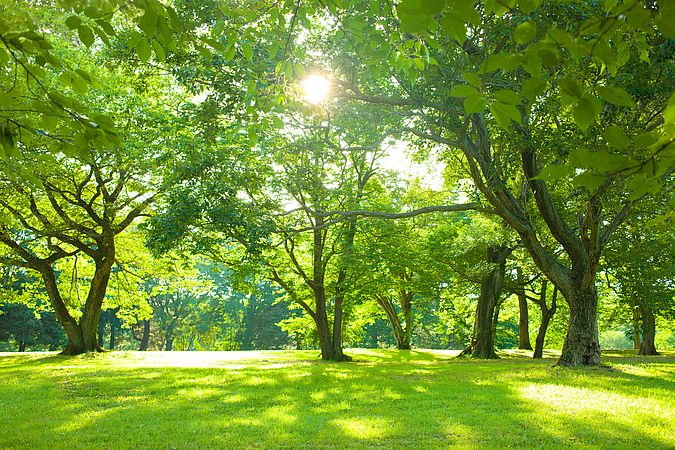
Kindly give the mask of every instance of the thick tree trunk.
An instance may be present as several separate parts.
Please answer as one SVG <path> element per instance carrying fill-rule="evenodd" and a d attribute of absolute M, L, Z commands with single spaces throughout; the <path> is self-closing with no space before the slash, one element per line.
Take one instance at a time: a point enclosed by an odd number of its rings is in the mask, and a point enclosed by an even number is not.
<path fill-rule="evenodd" d="M 114 237 L 111 236 L 107 242 L 108 250 L 108 254 L 100 261 L 96 261 L 96 269 L 91 282 L 87 298 L 79 325 L 81 329 L 84 351 L 102 351 L 101 347 L 98 346 L 97 333 L 98 324 L 102 306 L 110 277 L 115 255 L 114 241 Z"/>
<path fill-rule="evenodd" d="M 351 361 L 351 357 L 345 355 L 343 351 L 342 336 L 343 312 L 343 305 L 344 297 L 340 296 L 336 298 L 334 309 L 334 315 L 332 339 L 331 343 L 333 355 L 332 361 Z"/>
<path fill-rule="evenodd" d="M 596 288 L 593 286 L 589 288 L 572 290 L 566 297 L 569 305 L 570 315 L 567 334 L 563 346 L 561 356 L 557 364 L 563 366 L 590 365 L 599 365 L 601 352 L 598 337 L 597 307 L 598 301 Z"/>
<path fill-rule="evenodd" d="M 19 352 L 24 352 L 26 351 L 27 343 L 24 341 L 19 341 Z"/>
<path fill-rule="evenodd" d="M 641 348 L 641 341 L 640 318 L 640 311 L 638 307 L 633 307 L 633 313 L 631 321 L 633 332 L 633 348 L 639 351 Z"/>
<path fill-rule="evenodd" d="M 492 359 L 498 357 L 494 349 L 495 311 L 503 284 L 506 257 L 513 251 L 505 246 L 489 246 L 487 250 L 487 260 L 493 267 L 482 277 L 481 288 L 476 311 L 472 341 L 470 347 L 464 350 L 461 355 L 469 354 L 474 358 Z"/>
<path fill-rule="evenodd" d="M 532 350 L 529 333 L 529 314 L 528 309 L 527 298 L 523 293 L 518 292 L 519 316 L 519 349 Z"/>
<path fill-rule="evenodd" d="M 57 320 L 63 328 L 66 334 L 68 342 L 66 347 L 61 353 L 65 355 L 76 355 L 86 352 L 81 329 L 77 322 L 71 315 L 61 297 L 54 272 L 51 266 L 45 264 L 38 269 L 45 285 L 45 288 L 56 316 Z"/>
<path fill-rule="evenodd" d="M 545 279 L 542 284 L 542 291 L 540 297 L 539 305 L 541 310 L 542 317 L 542 321 L 536 337 L 535 346 L 533 357 L 535 359 L 543 357 L 543 351 L 546 333 L 551 319 L 555 313 L 557 308 L 557 299 L 558 291 L 555 287 L 552 296 L 552 301 L 550 309 L 547 307 L 546 300 L 547 282 Z"/>
<path fill-rule="evenodd" d="M 655 318 L 651 308 L 641 305 L 640 309 L 642 320 L 642 332 L 643 338 L 639 352 L 640 355 L 659 355 L 655 347 L 655 335 L 656 331 L 655 326 Z"/>
<path fill-rule="evenodd" d="M 144 320 L 143 323 L 143 332 L 139 348 L 139 351 L 145 351 L 147 350 L 149 345 L 150 331 L 150 321 L 148 320 Z"/>

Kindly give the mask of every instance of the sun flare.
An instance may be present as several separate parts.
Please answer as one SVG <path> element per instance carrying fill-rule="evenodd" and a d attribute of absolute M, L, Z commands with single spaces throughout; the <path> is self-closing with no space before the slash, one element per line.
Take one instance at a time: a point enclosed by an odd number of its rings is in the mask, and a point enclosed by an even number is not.
<path fill-rule="evenodd" d="M 312 75 L 301 82 L 301 87 L 303 94 L 303 99 L 308 102 L 314 104 L 319 104 L 327 98 L 330 90 L 330 82 L 324 77 L 320 75 Z"/>

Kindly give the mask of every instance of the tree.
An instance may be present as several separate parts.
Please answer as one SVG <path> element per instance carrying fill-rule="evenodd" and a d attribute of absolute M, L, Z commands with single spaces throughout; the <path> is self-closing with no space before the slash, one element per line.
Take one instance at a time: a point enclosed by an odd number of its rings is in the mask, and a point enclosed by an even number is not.
<path fill-rule="evenodd" d="M 461 153 L 471 179 L 493 211 L 515 230 L 537 266 L 565 297 L 571 311 L 568 331 L 559 365 L 598 364 L 601 356 L 598 342 L 596 277 L 603 249 L 636 202 L 647 193 L 658 191 L 673 164 L 672 138 L 666 130 L 673 124 L 672 105 L 664 114 L 673 79 L 661 80 L 669 44 L 662 34 L 670 33 L 665 24 L 672 13 L 670 4 L 642 6 L 636 2 L 608 5 L 607 10 L 584 4 L 486 1 L 477 5 L 439 2 L 425 9 L 419 1 L 408 0 L 396 6 L 401 29 L 397 20 L 386 8 L 375 5 L 352 6 L 337 14 L 334 6 L 328 15 L 341 24 L 369 17 L 366 38 L 359 39 L 346 27 L 335 27 L 332 51 L 339 52 L 335 71 L 347 78 L 338 82 L 341 98 L 398 111 L 410 118 L 405 132 Z M 383 69 L 384 58 L 373 58 L 384 45 L 391 49 L 391 64 Z M 356 39 L 359 45 L 345 46 L 345 41 Z"/>
<path fill-rule="evenodd" d="M 655 345 L 656 327 L 656 317 L 673 318 L 675 314 L 672 300 L 675 293 L 672 284 L 674 274 L 671 262 L 675 254 L 675 248 L 668 232 L 661 228 L 665 224 L 655 218 L 654 211 L 658 211 L 658 206 L 654 206 L 632 217 L 616 231 L 621 237 L 609 246 L 605 258 L 606 281 L 619 297 L 620 307 L 628 307 L 632 321 L 638 326 L 633 326 L 634 340 L 639 355 L 658 355 Z"/>

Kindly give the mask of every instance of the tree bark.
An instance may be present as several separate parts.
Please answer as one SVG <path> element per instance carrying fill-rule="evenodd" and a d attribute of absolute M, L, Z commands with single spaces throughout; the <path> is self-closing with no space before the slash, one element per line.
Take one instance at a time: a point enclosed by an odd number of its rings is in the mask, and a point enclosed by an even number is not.
<path fill-rule="evenodd" d="M 103 322 L 99 320 L 99 322 L 97 328 L 97 332 L 98 346 L 103 348 L 104 342 L 105 326 L 105 322 Z"/>
<path fill-rule="evenodd" d="M 518 266 L 517 271 L 517 275 L 519 287 L 517 293 L 519 309 L 519 349 L 532 350 L 529 333 L 529 315 L 527 299 L 523 285 L 524 282 L 522 274 L 522 270 Z"/>
<path fill-rule="evenodd" d="M 543 357 L 543 351 L 546 333 L 551 319 L 555 313 L 557 308 L 557 299 L 558 291 L 555 286 L 552 296 L 551 308 L 548 307 L 546 302 L 547 284 L 548 284 L 547 280 L 543 280 L 540 297 L 538 304 L 541 310 L 542 317 L 542 321 L 536 337 L 534 353 L 533 354 L 533 358 L 538 359 Z"/>
<path fill-rule="evenodd" d="M 139 348 L 139 351 L 145 351 L 147 350 L 149 345 L 150 329 L 150 321 L 148 320 L 144 320 L 143 323 L 143 332 Z"/>
<path fill-rule="evenodd" d="M 633 307 L 633 313 L 631 321 L 633 332 L 633 346 L 634 350 L 641 350 L 641 341 L 640 318 L 640 311 L 639 307 Z"/>
<path fill-rule="evenodd" d="M 375 295 L 374 297 L 376 301 L 384 310 L 390 324 L 396 343 L 397 349 L 402 350 L 410 350 L 410 327 L 411 321 L 410 300 L 406 298 L 408 292 L 402 289 L 401 294 L 401 301 L 403 312 L 405 327 L 401 324 L 401 321 L 396 311 L 392 302 L 388 298 L 383 295 Z"/>
<path fill-rule="evenodd" d="M 461 355 L 469 353 L 474 358 L 491 359 L 498 358 L 494 348 L 494 315 L 503 284 L 506 258 L 510 255 L 513 249 L 503 246 L 489 246 L 487 250 L 487 261 L 493 267 L 482 277 L 481 288 L 475 315 L 473 337 L 470 346 Z"/>
<path fill-rule="evenodd" d="M 655 332 L 656 334 L 655 318 L 652 309 L 644 305 L 640 305 L 640 311 L 642 319 L 642 333 L 643 337 L 639 352 L 640 355 L 659 355 L 655 347 Z"/>
<path fill-rule="evenodd" d="M 116 343 L 116 328 L 113 320 L 110 323 L 110 333 L 109 348 L 110 350 L 114 350 Z"/>
<path fill-rule="evenodd" d="M 570 310 L 569 324 L 560 359 L 557 364 L 564 366 L 587 365 L 598 365 L 600 361 L 600 348 L 598 336 L 597 309 L 598 302 L 596 289 L 594 284 L 586 288 L 579 288 L 566 295 Z"/>
<path fill-rule="evenodd" d="M 411 350 L 412 318 L 412 300 L 414 296 L 414 292 L 409 290 L 402 289 L 400 293 L 401 307 L 404 319 L 404 323 L 402 343 L 399 349 L 406 350 Z"/>

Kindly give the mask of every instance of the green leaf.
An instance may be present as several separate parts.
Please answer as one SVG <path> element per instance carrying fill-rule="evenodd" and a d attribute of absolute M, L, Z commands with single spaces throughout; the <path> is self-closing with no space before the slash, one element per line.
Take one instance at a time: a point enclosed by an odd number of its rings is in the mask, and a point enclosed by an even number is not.
<path fill-rule="evenodd" d="M 443 11 L 444 7 L 445 9 L 446 0 L 422 0 L 421 2 L 422 10 L 427 13 L 431 15 L 436 15 Z"/>
<path fill-rule="evenodd" d="M 440 19 L 441 26 L 446 33 L 452 38 L 456 40 L 461 44 L 466 40 L 466 35 L 467 31 L 465 23 L 452 14 L 446 14 Z"/>
<path fill-rule="evenodd" d="M 215 24 L 211 31 L 212 35 L 216 36 L 216 37 L 220 36 L 223 32 L 224 30 L 225 24 L 223 20 L 218 20 Z"/>
<path fill-rule="evenodd" d="M 675 91 L 670 97 L 666 108 L 663 113 L 664 120 L 666 124 L 675 124 Z"/>
<path fill-rule="evenodd" d="M 516 105 L 521 103 L 521 96 L 512 90 L 505 89 L 503 90 L 494 91 L 493 96 L 494 98 L 502 102 L 512 105 Z"/>
<path fill-rule="evenodd" d="M 577 98 L 581 98 L 583 95 L 583 89 L 581 85 L 577 81 L 570 78 L 563 78 L 558 81 L 558 84 L 562 92 L 573 97 Z"/>
<path fill-rule="evenodd" d="M 247 60 L 251 61 L 254 53 L 253 49 L 251 45 L 247 43 L 243 43 L 241 49 L 244 56 Z"/>
<path fill-rule="evenodd" d="M 541 0 L 519 0 L 518 2 L 518 6 L 520 10 L 524 12 L 525 14 L 529 14 L 539 7 Z"/>
<path fill-rule="evenodd" d="M 644 132 L 646 133 L 642 133 L 635 138 L 633 144 L 635 149 L 640 149 L 645 148 L 656 142 L 656 138 L 653 133 L 649 132 Z"/>
<path fill-rule="evenodd" d="M 543 167 L 537 176 L 531 178 L 535 180 L 540 180 L 550 182 L 554 182 L 561 178 L 568 177 L 575 173 L 574 167 L 568 165 L 558 164 L 551 164 Z"/>
<path fill-rule="evenodd" d="M 102 15 L 102 11 L 100 9 L 90 5 L 91 6 L 86 6 L 84 9 L 84 13 L 87 17 L 95 19 L 101 16 Z"/>
<path fill-rule="evenodd" d="M 534 22 L 526 21 L 517 26 L 514 31 L 513 34 L 514 41 L 518 44 L 524 44 L 530 41 L 535 37 L 536 33 L 536 26 Z"/>
<path fill-rule="evenodd" d="M 508 130 L 512 120 L 520 123 L 522 119 L 518 110 L 516 106 L 498 101 L 494 101 L 490 106 L 490 110 L 500 126 L 504 129 Z"/>
<path fill-rule="evenodd" d="M 596 89 L 597 94 L 602 98 L 608 102 L 620 106 L 624 106 L 631 107 L 635 106 L 635 102 L 628 92 L 621 88 L 617 87 L 613 87 L 597 86 Z"/>
<path fill-rule="evenodd" d="M 156 13 L 152 10 L 148 9 L 138 21 L 138 25 L 140 29 L 144 31 L 148 37 L 154 36 L 158 30 L 158 17 Z"/>
<path fill-rule="evenodd" d="M 79 27 L 81 23 L 81 19 L 78 16 L 72 15 L 67 18 L 66 17 L 65 23 L 68 28 L 72 30 L 73 30 Z"/>
<path fill-rule="evenodd" d="M 399 4 L 397 6 L 397 14 L 401 23 L 400 27 L 402 31 L 412 33 L 418 33 L 424 31 L 432 21 L 433 15 L 424 11 L 421 0 L 404 0 Z"/>
<path fill-rule="evenodd" d="M 463 85 L 455 85 L 451 90 L 449 95 L 453 97 L 459 97 L 478 96 L 479 92 L 473 86 L 467 85 L 461 84 Z"/>
<path fill-rule="evenodd" d="M 487 57 L 480 66 L 481 73 L 488 73 L 499 69 L 503 69 L 507 64 L 511 58 L 511 55 L 507 54 L 494 54 Z"/>
<path fill-rule="evenodd" d="M 525 81 L 521 91 L 522 95 L 531 99 L 535 98 L 542 92 L 546 85 L 545 80 L 537 77 L 532 77 Z"/>
<path fill-rule="evenodd" d="M 4 156 L 11 156 L 14 154 L 15 144 L 14 138 L 8 126 L 3 125 L 0 129 L 0 142 L 1 146 L 4 150 Z"/>
<path fill-rule="evenodd" d="M 166 58 L 166 54 L 163 47 L 162 46 L 159 42 L 155 40 L 156 41 L 152 41 L 152 47 L 156 56 L 157 60 L 161 62 L 165 62 Z"/>
<path fill-rule="evenodd" d="M 572 181 L 573 186 L 578 187 L 585 187 L 591 192 L 595 191 L 605 182 L 605 177 L 587 172 L 582 172 L 582 173 L 574 177 Z"/>
<path fill-rule="evenodd" d="M 607 143 L 613 147 L 619 149 L 623 149 L 627 148 L 630 144 L 630 140 L 624 131 L 616 125 L 612 125 L 604 131 L 603 136 Z"/>
<path fill-rule="evenodd" d="M 137 54 L 139 58 L 142 62 L 147 62 L 150 58 L 152 50 L 149 42 L 145 39 L 141 39 L 138 44 L 136 50 Z"/>
<path fill-rule="evenodd" d="M 463 74 L 463 78 L 470 84 L 477 88 L 480 88 L 481 84 L 481 79 L 477 74 L 470 72 L 464 72 Z"/>
<path fill-rule="evenodd" d="M 573 113 L 573 115 L 575 122 L 581 129 L 586 130 L 594 120 L 596 115 L 595 103 L 588 97 L 583 97 L 578 101 Z"/>
<path fill-rule="evenodd" d="M 466 97 L 463 103 L 464 109 L 466 114 L 483 112 L 487 103 L 486 99 L 484 97 L 477 95 Z"/>
<path fill-rule="evenodd" d="M 82 24 L 78 28 L 78 35 L 81 42 L 89 48 L 94 42 L 94 36 L 93 32 L 89 26 Z"/>

